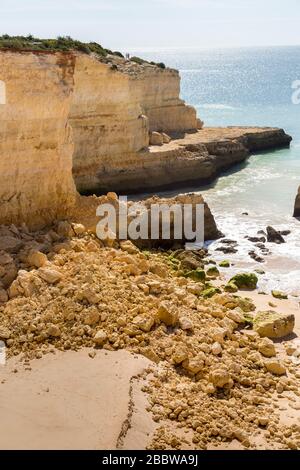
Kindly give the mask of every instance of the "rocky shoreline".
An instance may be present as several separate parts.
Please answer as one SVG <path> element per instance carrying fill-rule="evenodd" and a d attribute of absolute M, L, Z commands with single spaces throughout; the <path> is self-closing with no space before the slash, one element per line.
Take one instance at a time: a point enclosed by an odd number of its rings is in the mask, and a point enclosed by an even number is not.
<path fill-rule="evenodd" d="M 114 191 L 121 193 L 136 193 L 157 190 L 173 189 L 193 184 L 204 184 L 212 181 L 223 171 L 228 169 L 235 165 L 243 162 L 253 153 L 290 146 L 292 138 L 285 133 L 283 129 L 263 128 L 227 127 L 229 128 L 204 128 L 192 133 L 187 133 L 182 137 L 175 134 L 169 142 L 158 146 L 154 145 L 132 157 L 126 168 L 108 168 L 96 173 L 97 181 L 88 193 L 95 191 L 99 194 Z"/>

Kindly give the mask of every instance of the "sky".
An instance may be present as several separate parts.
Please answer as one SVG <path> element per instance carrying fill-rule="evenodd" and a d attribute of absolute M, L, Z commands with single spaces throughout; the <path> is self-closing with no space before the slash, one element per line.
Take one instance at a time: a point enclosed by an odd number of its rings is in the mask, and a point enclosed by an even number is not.
<path fill-rule="evenodd" d="M 300 0 L 294 0 L 91 0 L 0 0 L 0 34 L 21 35 L 31 34 L 41 37 L 56 37 L 60 35 L 68 35 L 83 41 L 95 41 L 108 48 L 124 51 L 132 49 L 136 50 L 176 48 L 196 48 L 283 45 L 300 45 Z"/>

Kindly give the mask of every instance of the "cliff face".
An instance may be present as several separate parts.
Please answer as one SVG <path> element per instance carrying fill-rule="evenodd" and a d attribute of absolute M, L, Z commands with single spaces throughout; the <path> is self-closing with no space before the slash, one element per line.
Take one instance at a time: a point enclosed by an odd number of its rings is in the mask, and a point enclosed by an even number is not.
<path fill-rule="evenodd" d="M 115 167 L 122 168 L 123 156 L 129 156 L 149 145 L 149 137 L 146 117 L 142 116 L 141 106 L 130 90 L 129 78 L 126 74 L 118 73 L 108 66 L 96 60 L 84 55 L 77 55 L 76 62 L 74 80 L 75 85 L 73 98 L 70 111 L 70 123 L 72 127 L 75 146 L 73 160 L 73 174 L 79 191 L 87 191 L 96 190 L 101 179 L 101 174 L 105 173 Z"/>
<path fill-rule="evenodd" d="M 133 93 L 137 98 L 137 100 L 141 105 L 143 112 L 149 119 L 149 127 L 150 131 L 163 131 L 167 133 L 179 132 L 197 129 L 197 117 L 195 108 L 188 106 L 179 98 L 180 94 L 180 77 L 177 70 L 169 69 L 163 70 L 156 67 L 145 67 L 142 71 L 131 78 L 130 82 Z"/>
<path fill-rule="evenodd" d="M 74 58 L 67 54 L 33 54 L 10 52 L 0 52 L 0 78 L 5 84 L 6 91 L 5 104 L 0 104 L 0 173 L 1 177 L 0 194 L 0 218 L 2 223 L 11 223 L 30 222 L 30 224 L 43 224 L 63 215 L 74 202 L 75 188 L 72 176 L 72 160 L 73 146 L 70 126 L 68 120 L 73 84 Z"/>
<path fill-rule="evenodd" d="M 35 224 L 43 224 L 67 212 L 74 203 L 76 193 L 73 178 L 80 193 L 100 190 L 103 175 L 118 174 L 133 168 L 141 150 L 149 146 L 149 129 L 158 129 L 168 131 L 196 128 L 196 113 L 194 109 L 186 106 L 179 98 L 179 72 L 148 65 L 140 65 L 120 59 L 114 58 L 114 63 L 103 63 L 95 57 L 79 53 L 57 53 L 0 51 L 1 104 L 3 101 L 3 86 L 6 90 L 6 103 L 0 105 L 0 172 L 1 176 L 0 199 L 0 217 L 2 223 L 26 221 Z"/>
<path fill-rule="evenodd" d="M 81 192 L 97 192 L 102 186 L 102 176 L 123 172 L 135 167 L 135 162 L 138 157 L 138 152 L 149 146 L 149 130 L 161 130 L 167 132 L 196 130 L 197 125 L 196 112 L 194 108 L 185 105 L 183 101 L 179 99 L 180 85 L 180 78 L 177 71 L 169 69 L 163 70 L 157 67 L 136 64 L 124 65 L 124 61 L 120 58 L 119 70 L 100 62 L 96 59 L 85 55 L 77 55 L 74 78 L 75 85 L 74 92 L 70 113 L 70 123 L 73 129 L 75 147 L 73 161 L 73 173 L 77 188 Z"/>

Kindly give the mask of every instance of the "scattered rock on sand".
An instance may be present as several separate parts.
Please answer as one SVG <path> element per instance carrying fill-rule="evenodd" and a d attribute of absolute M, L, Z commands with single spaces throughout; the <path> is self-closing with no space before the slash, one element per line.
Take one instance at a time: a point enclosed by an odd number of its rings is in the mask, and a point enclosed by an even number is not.
<path fill-rule="evenodd" d="M 292 314 L 283 314 L 273 311 L 264 311 L 258 313 L 255 317 L 253 323 L 253 328 L 261 337 L 278 338 L 284 337 L 292 333 L 294 329 L 295 323 L 295 316 Z"/>
<path fill-rule="evenodd" d="M 94 343 L 98 346 L 102 346 L 107 340 L 107 333 L 103 330 L 98 330 L 93 339 Z"/>
<path fill-rule="evenodd" d="M 274 344 L 270 339 L 265 337 L 260 340 L 258 344 L 258 349 L 260 353 L 264 356 L 269 358 L 272 357 L 276 356 L 276 350 Z"/>
<path fill-rule="evenodd" d="M 272 373 L 272 374 L 281 376 L 286 374 L 286 369 L 284 365 L 280 362 L 276 360 L 267 360 L 269 361 L 265 361 L 264 364 L 267 370 Z"/>
<path fill-rule="evenodd" d="M 258 279 L 255 273 L 239 273 L 235 275 L 235 276 L 231 278 L 229 282 L 234 284 L 240 289 L 248 289 L 252 290 L 256 289 Z"/>
<path fill-rule="evenodd" d="M 288 295 L 280 291 L 274 290 L 272 291 L 272 295 L 274 298 L 281 299 L 288 299 Z"/>
<path fill-rule="evenodd" d="M 230 263 L 228 260 L 224 260 L 220 262 L 219 265 L 220 267 L 225 268 L 229 268 L 231 264 Z"/>

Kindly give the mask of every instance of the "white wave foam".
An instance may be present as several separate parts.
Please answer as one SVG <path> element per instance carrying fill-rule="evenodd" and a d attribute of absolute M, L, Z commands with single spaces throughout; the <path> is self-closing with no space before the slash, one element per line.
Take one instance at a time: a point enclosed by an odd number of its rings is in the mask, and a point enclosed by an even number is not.
<path fill-rule="evenodd" d="M 228 110 L 234 110 L 239 109 L 232 106 L 224 104 L 218 103 L 213 104 L 213 103 L 211 104 L 202 104 L 201 107 L 205 109 L 211 109 Z"/>

